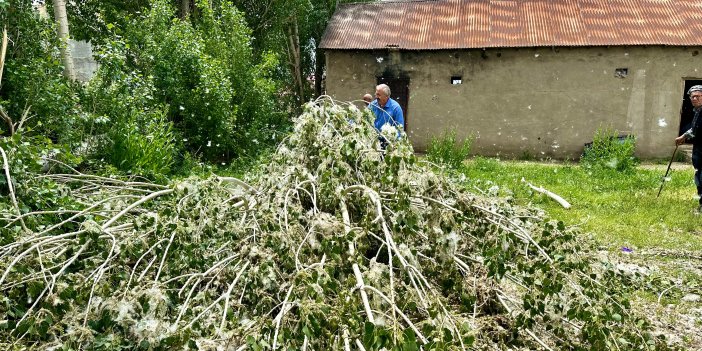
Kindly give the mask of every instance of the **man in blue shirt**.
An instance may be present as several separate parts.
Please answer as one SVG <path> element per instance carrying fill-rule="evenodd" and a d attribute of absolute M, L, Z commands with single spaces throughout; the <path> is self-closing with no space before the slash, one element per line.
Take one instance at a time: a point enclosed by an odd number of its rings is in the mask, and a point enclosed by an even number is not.
<path fill-rule="evenodd" d="M 403 112 L 399 104 L 390 97 L 391 92 L 389 87 L 385 84 L 381 84 L 376 87 L 375 94 L 376 98 L 369 106 L 376 117 L 374 123 L 375 129 L 380 133 L 384 125 L 388 124 L 398 129 L 398 136 L 400 135 L 399 132 L 404 126 L 404 119 Z M 378 137 L 384 150 L 387 145 L 387 140 L 382 135 Z"/>

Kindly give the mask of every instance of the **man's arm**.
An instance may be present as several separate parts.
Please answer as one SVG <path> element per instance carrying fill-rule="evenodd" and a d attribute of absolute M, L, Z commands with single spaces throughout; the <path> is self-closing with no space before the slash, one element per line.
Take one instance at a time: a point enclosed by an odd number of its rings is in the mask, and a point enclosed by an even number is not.
<path fill-rule="evenodd" d="M 675 139 L 675 141 L 676 145 L 680 145 L 686 142 L 687 140 L 692 139 L 695 137 L 692 127 L 684 133 Z"/>
<path fill-rule="evenodd" d="M 400 127 L 404 128 L 404 117 L 402 109 L 399 104 L 400 103 L 397 103 L 395 111 L 394 116 L 392 116 L 396 127 Z"/>

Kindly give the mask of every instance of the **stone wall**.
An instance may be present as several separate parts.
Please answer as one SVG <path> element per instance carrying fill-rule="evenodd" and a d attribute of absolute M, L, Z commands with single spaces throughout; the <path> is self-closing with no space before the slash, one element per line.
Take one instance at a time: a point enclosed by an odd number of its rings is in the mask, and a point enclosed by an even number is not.
<path fill-rule="evenodd" d="M 97 63 L 93 57 L 92 48 L 89 42 L 69 40 L 69 44 L 77 79 L 82 82 L 86 82 L 90 80 L 95 73 L 98 67 Z"/>
<path fill-rule="evenodd" d="M 373 91 L 378 76 L 401 76 L 410 78 L 407 131 L 418 152 L 424 150 L 431 137 L 449 128 L 456 130 L 459 137 L 475 136 L 474 153 L 484 155 L 527 156 L 539 158 L 579 158 L 584 144 L 591 141 L 596 130 L 601 127 L 611 127 L 637 138 L 637 154 L 644 158 L 668 157 L 672 151 L 674 138 L 679 134 L 685 79 L 702 79 L 698 55 L 702 48 L 660 47 L 578 47 L 572 48 L 540 48 L 414 51 L 351 51 L 331 50 L 327 52 L 327 93 L 338 100 L 358 100 L 364 93 Z M 461 77 L 461 84 L 451 85 L 451 77 Z"/>

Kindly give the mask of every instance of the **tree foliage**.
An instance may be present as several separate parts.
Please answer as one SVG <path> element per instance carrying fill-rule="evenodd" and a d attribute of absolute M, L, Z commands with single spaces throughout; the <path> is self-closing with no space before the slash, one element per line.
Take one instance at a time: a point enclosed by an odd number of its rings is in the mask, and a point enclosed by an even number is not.
<path fill-rule="evenodd" d="M 104 62 L 108 67 L 98 75 L 103 85 L 118 84 L 121 78 L 132 74 L 149 81 L 153 88 L 148 95 L 156 105 L 163 106 L 178 132 L 185 147 L 211 161 L 228 161 L 245 153 L 247 149 L 270 140 L 275 136 L 276 130 L 284 120 L 276 100 L 277 86 L 269 77 L 276 63 L 275 55 L 266 55 L 258 63 L 254 61 L 250 45 L 250 34 L 239 11 L 227 2 L 218 7 L 206 1 L 198 1 L 200 11 L 197 21 L 185 21 L 178 19 L 175 8 L 165 1 L 154 1 L 149 11 L 133 20 L 123 29 L 112 27 L 116 39 L 99 46 L 100 60 L 120 58 L 123 62 Z"/>
<path fill-rule="evenodd" d="M 0 5 L 0 23 L 7 26 L 9 44 L 5 60 L 4 72 L 0 84 L 0 106 L 15 123 L 19 124 L 24 117 L 25 121 L 22 125 L 33 127 L 35 132 L 42 133 L 56 142 L 75 143 L 79 137 L 76 131 L 84 116 L 78 107 L 79 89 L 62 76 L 63 70 L 59 48 L 63 45 L 58 40 L 54 25 L 50 20 L 40 17 L 38 12 L 33 9 L 32 0 L 9 0 Z M 6 135 L 7 125 L 0 126 Z"/>
<path fill-rule="evenodd" d="M 126 173 L 154 176 L 170 172 L 191 152 L 210 162 L 227 162 L 242 156 L 254 156 L 267 145 L 274 144 L 287 123 L 281 100 L 283 83 L 272 79 L 278 69 L 278 57 L 273 52 L 254 56 L 250 32 L 240 11 L 229 2 L 198 1 L 193 17 L 179 18 L 177 7 L 167 1 L 129 2 L 122 8 L 120 2 L 69 2 L 69 17 L 78 37 L 92 38 L 100 67 L 96 77 L 86 87 L 74 84 L 63 77 L 60 50 L 63 44 L 58 40 L 55 24 L 39 16 L 32 6 L 32 1 L 14 0 L 3 4 L 0 14 L 7 22 L 12 44 L 8 52 L 0 94 L 0 105 L 13 119 L 13 125 L 21 124 L 60 143 L 64 143 L 98 169 L 102 160 Z M 28 123 L 18 123 L 25 116 Z"/>
<path fill-rule="evenodd" d="M 171 9 L 173 15 L 179 17 L 195 26 L 210 15 L 207 13 L 213 10 L 217 13 L 222 9 L 232 6 L 236 7 L 245 18 L 246 25 L 251 31 L 251 44 L 255 59 L 265 61 L 267 56 L 273 54 L 279 58 L 274 76 L 280 83 L 294 98 L 286 101 L 294 109 L 313 96 L 319 96 L 322 92 L 322 79 L 324 75 L 325 56 L 318 46 L 330 17 L 340 3 L 359 2 L 350 0 L 235 0 L 231 1 L 213 0 L 208 2 L 172 0 L 162 3 Z M 153 3 L 146 0 L 109 1 L 86 0 L 68 3 L 68 8 L 73 21 L 72 25 L 78 38 L 100 43 L 111 39 L 113 34 L 111 27 L 124 28 L 134 19 L 151 10 Z M 188 17 L 183 17 L 183 3 L 188 3 Z M 310 85 L 308 77 L 315 77 L 315 86 Z"/>
<path fill-rule="evenodd" d="M 286 58 L 284 70 L 285 78 L 289 85 L 289 89 L 297 95 L 297 101 L 304 102 L 323 93 L 322 83 L 324 76 L 325 56 L 319 46 L 329 20 L 339 4 L 354 2 L 366 2 L 370 0 L 359 1 L 349 0 L 294 0 L 288 1 L 266 0 L 261 1 L 251 0 L 234 0 L 235 4 L 246 14 L 246 19 L 253 31 L 254 47 L 259 51 L 274 51 Z M 315 85 L 311 86 L 307 81 L 307 77 L 313 77 Z"/>

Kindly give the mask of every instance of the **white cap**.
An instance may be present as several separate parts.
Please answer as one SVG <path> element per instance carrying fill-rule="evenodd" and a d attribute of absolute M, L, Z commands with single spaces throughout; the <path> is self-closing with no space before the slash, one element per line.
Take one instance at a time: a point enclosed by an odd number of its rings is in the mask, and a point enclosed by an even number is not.
<path fill-rule="evenodd" d="M 692 92 L 701 91 L 702 91 L 702 85 L 695 85 L 691 87 L 690 88 L 687 93 L 689 95 L 691 95 Z"/>

